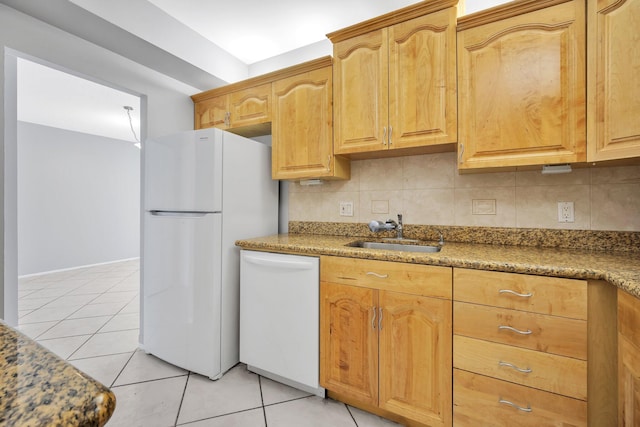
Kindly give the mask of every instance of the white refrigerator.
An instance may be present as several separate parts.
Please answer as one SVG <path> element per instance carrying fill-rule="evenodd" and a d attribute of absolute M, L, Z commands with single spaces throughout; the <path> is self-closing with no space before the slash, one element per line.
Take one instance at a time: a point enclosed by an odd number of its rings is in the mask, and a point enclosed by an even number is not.
<path fill-rule="evenodd" d="M 271 179 L 271 147 L 218 129 L 207 129 L 188 132 L 147 140 L 143 151 L 144 167 L 144 204 L 142 246 L 142 344 L 145 351 L 172 364 L 213 379 L 218 379 L 239 361 L 239 250 L 234 243 L 239 239 L 275 234 L 278 230 L 278 182 Z"/>

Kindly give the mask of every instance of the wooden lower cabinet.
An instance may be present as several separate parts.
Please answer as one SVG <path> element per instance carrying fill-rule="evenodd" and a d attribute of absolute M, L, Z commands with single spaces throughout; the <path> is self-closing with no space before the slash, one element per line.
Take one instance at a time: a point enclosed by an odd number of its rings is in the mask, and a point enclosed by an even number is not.
<path fill-rule="evenodd" d="M 618 290 L 618 419 L 618 426 L 633 427 L 640 425 L 640 301 L 635 297 L 628 294 L 622 290 Z"/>
<path fill-rule="evenodd" d="M 320 317 L 321 354 L 320 381 L 331 396 L 407 425 L 418 426 L 451 426 L 452 410 L 451 379 L 452 359 L 452 300 L 397 292 L 379 288 L 328 282 L 321 272 L 321 304 Z M 393 267 L 395 263 L 362 261 L 376 267 L 373 283 L 385 276 L 392 279 L 395 275 L 400 277 L 402 273 Z M 333 257 L 324 257 L 321 261 L 325 270 Z M 358 278 L 358 271 L 353 271 L 353 276 Z"/>
<path fill-rule="evenodd" d="M 551 426 L 564 427 L 587 426 L 587 402 L 567 397 L 508 382 L 454 368 L 454 423 L 456 427 L 470 426 L 474 427 L 485 426 L 504 426 L 535 427 Z"/>

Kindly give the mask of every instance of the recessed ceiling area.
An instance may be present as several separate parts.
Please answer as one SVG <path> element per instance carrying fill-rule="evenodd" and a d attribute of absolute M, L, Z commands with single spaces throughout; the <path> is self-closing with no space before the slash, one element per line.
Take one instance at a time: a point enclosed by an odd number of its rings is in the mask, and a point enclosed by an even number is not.
<path fill-rule="evenodd" d="M 131 106 L 132 124 L 138 138 L 140 137 L 140 98 L 134 95 L 46 66 L 18 57 L 17 64 L 17 92 L 18 96 L 17 111 L 18 120 L 53 127 L 126 141 L 136 142 L 124 106 Z"/>

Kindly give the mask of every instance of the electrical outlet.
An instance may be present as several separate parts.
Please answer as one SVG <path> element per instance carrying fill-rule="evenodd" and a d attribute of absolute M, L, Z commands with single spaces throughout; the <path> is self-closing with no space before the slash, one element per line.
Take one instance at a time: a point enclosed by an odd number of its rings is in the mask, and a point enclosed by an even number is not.
<path fill-rule="evenodd" d="M 558 222 L 565 223 L 574 223 L 574 202 L 558 202 Z"/>
<path fill-rule="evenodd" d="M 340 202 L 340 216 L 353 216 L 353 202 Z"/>

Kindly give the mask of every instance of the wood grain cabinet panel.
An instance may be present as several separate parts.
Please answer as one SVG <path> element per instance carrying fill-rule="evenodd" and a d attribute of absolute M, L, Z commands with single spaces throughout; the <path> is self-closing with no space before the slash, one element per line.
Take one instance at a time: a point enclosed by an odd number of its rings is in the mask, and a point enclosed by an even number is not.
<path fill-rule="evenodd" d="M 451 366 L 451 301 L 440 299 L 416 296 L 385 291 L 380 291 L 380 314 L 379 341 L 380 373 L 379 406 L 383 409 L 429 425 L 451 425 L 451 371 L 445 368 Z"/>
<path fill-rule="evenodd" d="M 229 96 L 230 128 L 236 128 L 254 125 L 269 122 L 271 121 L 271 83 L 261 85 L 230 93 Z"/>
<path fill-rule="evenodd" d="M 373 317 L 378 313 L 373 310 L 377 305 L 377 293 L 371 289 L 321 282 L 320 334 L 321 338 L 321 358 L 320 383 L 324 388 L 335 391 L 368 404 L 377 405 L 378 399 L 378 345 L 377 328 Z"/>
<path fill-rule="evenodd" d="M 640 42 L 640 33 L 637 26 L 640 21 L 640 0 L 589 0 L 588 5 L 588 91 L 589 104 L 588 119 L 588 161 L 599 161 L 640 157 L 640 72 L 640 53 L 638 49 Z"/>
<path fill-rule="evenodd" d="M 348 160 L 341 157 L 334 157 L 333 149 L 332 66 L 328 66 L 274 82 L 273 87 L 272 156 L 272 179 L 338 178 L 347 180 L 350 176 L 350 165 Z"/>
<path fill-rule="evenodd" d="M 391 290 L 396 282 L 403 291 L 402 281 L 426 281 L 431 276 L 418 277 L 430 271 L 417 269 L 418 265 L 323 256 L 321 260 L 321 364 L 320 371 L 321 385 L 328 390 L 329 396 L 410 426 L 452 426 L 452 374 L 452 303 L 450 299 L 429 297 Z M 439 281 L 441 267 L 430 267 L 435 269 L 434 280 Z M 398 274 L 404 266 L 408 271 L 407 275 Z"/>
<path fill-rule="evenodd" d="M 399 149 L 426 147 L 455 143 L 457 139 L 455 40 L 456 7 L 449 7 L 435 12 L 334 43 L 335 152 L 341 154 L 354 154 Z"/>
<path fill-rule="evenodd" d="M 228 122 L 229 106 L 228 102 L 229 100 L 228 96 L 224 95 L 199 102 L 195 104 L 195 122 L 194 129 L 200 129 L 213 127 L 223 129 L 227 129 L 229 126 Z"/>
<path fill-rule="evenodd" d="M 476 427 L 481 426 L 504 427 L 587 427 L 587 405 L 585 401 L 539 390 L 454 368 L 454 427 Z"/>
<path fill-rule="evenodd" d="M 586 161 L 585 28 L 585 0 L 576 0 L 477 26 L 468 25 L 458 32 L 459 170 L 576 162 Z"/>
<path fill-rule="evenodd" d="M 618 424 L 625 427 L 640 426 L 640 301 L 619 288 L 618 293 L 618 410 Z"/>

